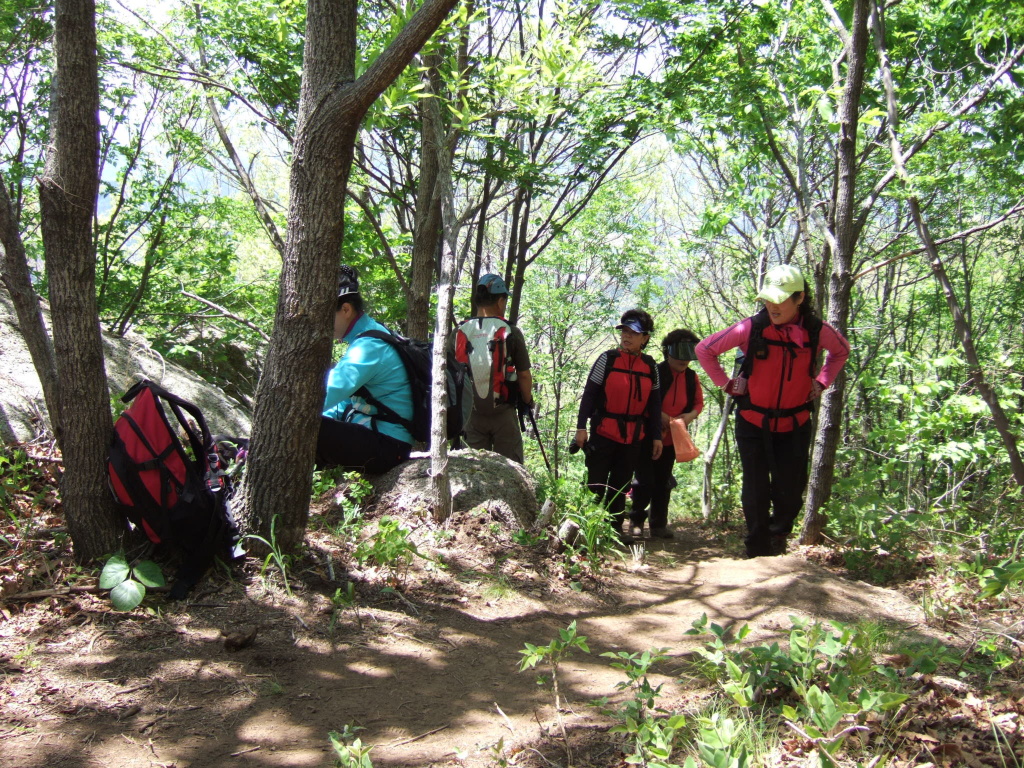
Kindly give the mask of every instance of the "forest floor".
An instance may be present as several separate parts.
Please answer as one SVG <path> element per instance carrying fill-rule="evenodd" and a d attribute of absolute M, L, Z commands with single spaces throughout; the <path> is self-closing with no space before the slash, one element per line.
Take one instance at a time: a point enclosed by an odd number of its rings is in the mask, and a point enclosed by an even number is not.
<path fill-rule="evenodd" d="M 192 766 L 331 766 L 334 756 L 327 733 L 353 726 L 376 766 L 625 766 L 622 738 L 607 732 L 613 721 L 591 704 L 601 697 L 622 698 L 615 685 L 625 678 L 600 653 L 668 648 L 651 681 L 663 684 L 660 705 L 674 711 L 696 711 L 715 691 L 688 663 L 697 639 L 684 633 L 703 614 L 726 627 L 751 626 L 748 643 L 787 639 L 793 616 L 852 623 L 872 621 L 900 633 L 963 648 L 964 638 L 928 626 L 918 602 L 906 594 L 843 577 L 824 550 L 805 550 L 775 558 L 739 559 L 739 538 L 683 522 L 674 541 L 645 541 L 641 552 L 613 558 L 595 573 L 577 572 L 543 545 L 520 546 L 484 513 L 457 518 L 441 529 L 424 520 L 403 520 L 426 555 L 402 570 L 357 569 L 349 543 L 335 535 L 335 523 L 313 510 L 306 554 L 283 578 L 277 568 L 251 557 L 239 568 L 212 573 L 185 602 L 169 603 L 158 593 L 133 612 L 113 612 L 107 597 L 90 590 L 96 575 L 73 567 L 65 543 L 44 532 L 63 523 L 57 516 L 37 521 L 39 534 L 20 538 L 26 526 L 6 526 L 0 569 L 0 765 L 22 768 Z M 1010 741 L 1021 751 L 1022 689 L 1018 685 L 974 700 L 973 711 L 942 692 L 908 729 L 898 766 L 936 761 L 933 747 L 956 741 L 963 765 L 999 765 L 986 757 L 998 750 L 982 741 L 994 721 L 1018 730 Z M 591 651 L 572 654 L 560 666 L 561 713 L 555 711 L 551 689 L 537 682 L 538 670 L 518 671 L 524 644 L 547 645 L 574 620 Z M 773 763 L 802 765 L 807 759 L 780 753 Z M 346 602 L 347 584 L 353 584 L 354 602 Z"/>

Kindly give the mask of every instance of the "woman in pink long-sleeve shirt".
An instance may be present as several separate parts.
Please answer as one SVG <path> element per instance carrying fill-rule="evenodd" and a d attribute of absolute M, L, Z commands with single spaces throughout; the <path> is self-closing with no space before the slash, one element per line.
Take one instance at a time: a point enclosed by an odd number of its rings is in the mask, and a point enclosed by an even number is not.
<path fill-rule="evenodd" d="M 812 401 L 835 380 L 850 354 L 848 340 L 814 314 L 807 285 L 800 271 L 792 265 L 780 265 L 769 270 L 758 297 L 766 306 L 756 315 L 709 336 L 697 345 L 696 356 L 710 379 L 737 400 L 736 439 L 743 470 L 742 502 L 747 526 L 746 549 L 748 557 L 781 554 L 802 505 L 808 477 L 808 462 L 811 439 L 810 413 Z M 731 380 L 719 361 L 720 355 L 739 346 L 745 356 L 740 375 Z M 823 349 L 828 353 L 824 367 L 816 371 L 818 352 Z"/>

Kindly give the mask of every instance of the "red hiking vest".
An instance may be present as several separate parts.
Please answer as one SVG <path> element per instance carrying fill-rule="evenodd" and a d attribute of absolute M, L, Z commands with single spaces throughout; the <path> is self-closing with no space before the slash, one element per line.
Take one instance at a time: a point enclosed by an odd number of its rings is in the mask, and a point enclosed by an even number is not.
<path fill-rule="evenodd" d="M 633 355 L 623 354 L 617 351 L 606 352 L 609 357 L 603 386 L 604 402 L 595 423 L 597 433 L 616 442 L 629 444 L 643 440 L 645 413 L 653 385 L 656 364 L 653 358 L 645 354 Z"/>

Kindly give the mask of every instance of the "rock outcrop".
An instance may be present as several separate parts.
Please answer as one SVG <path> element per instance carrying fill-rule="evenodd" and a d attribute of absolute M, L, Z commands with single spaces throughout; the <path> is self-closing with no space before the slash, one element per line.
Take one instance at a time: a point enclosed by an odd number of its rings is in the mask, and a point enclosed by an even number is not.
<path fill-rule="evenodd" d="M 139 336 L 117 337 L 104 333 L 103 337 L 107 375 L 112 398 L 120 397 L 131 385 L 141 378 L 149 378 L 175 394 L 194 403 L 203 411 L 212 432 L 248 437 L 250 429 L 250 416 L 246 409 L 194 374 L 165 360 Z M 41 386 L 29 353 L 19 329 L 16 313 L 6 288 L 0 285 L 0 417 L 0 442 L 26 442 L 49 430 L 49 422 Z M 49 314 L 44 304 L 44 319 L 49 324 Z"/>
<path fill-rule="evenodd" d="M 538 513 L 535 481 L 522 465 L 493 452 L 467 449 L 449 453 L 448 471 L 453 495 L 453 515 L 484 507 L 493 518 L 513 529 L 531 527 Z M 430 514 L 430 455 L 415 453 L 411 459 L 382 475 L 370 478 L 376 500 L 372 507 L 377 514 L 390 514 L 403 517 Z"/>

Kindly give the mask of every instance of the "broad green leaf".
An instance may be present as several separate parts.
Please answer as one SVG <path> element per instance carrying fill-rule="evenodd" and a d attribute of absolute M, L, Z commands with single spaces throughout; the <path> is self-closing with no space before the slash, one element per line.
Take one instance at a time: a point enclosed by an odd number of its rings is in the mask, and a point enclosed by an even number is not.
<path fill-rule="evenodd" d="M 123 554 L 119 553 L 111 557 L 104 566 L 100 574 L 99 585 L 100 589 L 112 589 L 127 579 L 130 573 L 130 569 Z"/>
<path fill-rule="evenodd" d="M 111 592 L 111 601 L 115 610 L 122 611 L 128 611 L 133 609 L 139 605 L 145 596 L 145 587 L 138 582 L 129 579 L 122 582 L 113 588 Z"/>
<path fill-rule="evenodd" d="M 163 587 L 166 583 L 163 573 L 157 564 L 147 559 L 136 564 L 132 570 L 133 576 L 146 587 Z"/>

